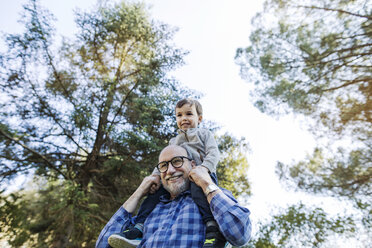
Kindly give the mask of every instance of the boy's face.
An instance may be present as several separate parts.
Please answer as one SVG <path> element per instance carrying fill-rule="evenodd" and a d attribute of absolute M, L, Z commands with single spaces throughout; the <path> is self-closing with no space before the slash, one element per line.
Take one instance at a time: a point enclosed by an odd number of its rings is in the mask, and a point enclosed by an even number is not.
<path fill-rule="evenodd" d="M 189 129 L 190 128 L 194 128 L 198 127 L 198 125 L 202 120 L 202 116 L 198 116 L 195 106 L 195 105 L 184 104 L 181 108 L 176 108 L 176 119 L 178 128 L 185 131 Z"/>

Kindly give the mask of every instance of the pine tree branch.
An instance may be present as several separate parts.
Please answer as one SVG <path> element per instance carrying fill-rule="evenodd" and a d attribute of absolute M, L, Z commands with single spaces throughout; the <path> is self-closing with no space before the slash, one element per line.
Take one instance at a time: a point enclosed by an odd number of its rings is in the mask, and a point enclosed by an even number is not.
<path fill-rule="evenodd" d="M 36 155 L 42 159 L 47 165 L 50 169 L 54 170 L 64 177 L 66 179 L 68 179 L 64 173 L 56 167 L 43 155 L 34 150 L 26 145 L 22 143 L 16 138 L 12 137 L 7 134 L 1 129 L 0 130 L 0 134 L 2 135 L 9 140 L 14 142 L 18 144 L 25 149 Z"/>
<path fill-rule="evenodd" d="M 107 222 L 107 220 L 105 220 L 102 218 L 96 215 L 90 214 L 89 215 L 90 217 L 95 219 L 102 223 L 102 224 L 106 224 Z"/>
<path fill-rule="evenodd" d="M 139 83 L 139 81 L 137 81 L 133 86 L 127 93 L 124 97 L 120 105 L 113 118 L 110 122 L 110 127 L 109 125 L 108 129 L 110 132 L 117 116 L 119 115 L 123 108 L 129 96 L 138 85 Z"/>
<path fill-rule="evenodd" d="M 350 51 L 354 52 L 356 48 L 357 49 L 367 47 L 372 47 L 372 43 L 367 43 L 369 44 L 358 45 L 360 46 L 355 46 L 347 48 L 340 49 L 338 50 L 334 50 L 327 53 L 324 53 L 323 56 L 320 57 L 320 60 L 325 58 L 335 53 L 341 53 L 345 52 Z M 370 54 L 369 52 L 367 55 Z"/>
<path fill-rule="evenodd" d="M 51 67 L 53 75 L 54 76 L 61 87 L 62 88 L 65 95 L 72 105 L 76 108 L 76 104 L 74 103 L 73 99 L 62 82 L 62 80 L 54 63 L 53 57 L 51 55 L 48 44 L 47 45 L 47 40 L 44 36 L 44 31 L 43 33 L 42 25 L 40 22 L 38 13 L 37 8 L 37 7 L 34 3 L 32 12 L 34 19 L 36 22 L 40 31 L 40 32 L 43 36 L 41 40 L 43 47 L 45 53 L 47 57 L 47 62 L 50 67 Z"/>
<path fill-rule="evenodd" d="M 338 12 L 344 14 L 350 15 L 363 18 L 368 18 L 366 19 L 371 20 L 372 18 L 371 16 L 367 16 L 354 13 L 341 9 L 336 9 L 324 7 L 313 6 L 297 5 L 296 7 L 306 8 L 311 9 L 315 9 L 329 11 Z"/>
<path fill-rule="evenodd" d="M 368 78 L 353 79 L 355 80 L 348 81 L 345 83 L 339 86 L 326 89 L 321 90 L 324 92 L 331 91 L 339 90 L 338 89 L 346 87 L 350 85 L 351 85 L 362 82 L 367 82 L 371 83 L 372 82 L 372 78 L 366 77 Z"/>
<path fill-rule="evenodd" d="M 84 148 L 80 146 L 78 142 L 76 142 L 74 138 L 70 135 L 62 125 L 55 115 L 50 109 L 49 105 L 44 100 L 36 91 L 35 87 L 30 80 L 27 80 L 31 86 L 32 90 L 33 90 L 34 94 L 39 101 L 39 102 L 43 108 L 44 107 L 48 112 L 44 113 L 46 114 L 53 119 L 54 122 L 63 130 L 63 134 L 67 137 L 80 149 L 87 153 L 89 152 L 84 149 Z"/>
<path fill-rule="evenodd" d="M 372 53 L 371 52 L 367 52 L 365 53 L 351 54 L 340 57 L 333 59 L 332 59 L 325 61 L 318 60 L 313 62 L 315 64 L 327 64 L 331 62 L 347 59 L 353 57 L 361 57 L 368 56 L 372 55 Z"/>

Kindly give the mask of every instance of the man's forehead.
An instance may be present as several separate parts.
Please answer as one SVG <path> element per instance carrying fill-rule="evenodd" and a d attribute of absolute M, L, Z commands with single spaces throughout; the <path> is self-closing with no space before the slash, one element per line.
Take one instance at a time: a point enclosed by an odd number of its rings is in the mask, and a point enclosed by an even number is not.
<path fill-rule="evenodd" d="M 165 148 L 164 148 L 160 154 L 159 157 L 159 161 L 162 161 L 169 160 L 176 156 L 187 156 L 187 153 L 185 149 L 179 146 L 169 146 Z"/>

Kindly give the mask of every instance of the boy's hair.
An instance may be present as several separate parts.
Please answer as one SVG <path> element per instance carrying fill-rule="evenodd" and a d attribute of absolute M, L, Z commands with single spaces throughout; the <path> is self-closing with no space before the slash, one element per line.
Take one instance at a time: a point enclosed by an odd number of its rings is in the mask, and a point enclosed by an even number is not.
<path fill-rule="evenodd" d="M 203 115 L 203 111 L 202 106 L 199 101 L 193 99 L 187 98 L 181 99 L 183 100 L 178 101 L 175 108 L 180 108 L 186 104 L 189 104 L 191 106 L 195 105 L 196 113 L 197 111 L 198 116 L 202 116 Z"/>

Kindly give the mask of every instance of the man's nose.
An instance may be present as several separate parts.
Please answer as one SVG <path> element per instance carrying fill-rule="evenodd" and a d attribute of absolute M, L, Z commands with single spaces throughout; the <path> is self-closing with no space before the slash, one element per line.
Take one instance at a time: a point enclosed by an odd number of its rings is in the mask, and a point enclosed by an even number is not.
<path fill-rule="evenodd" d="M 167 174 L 173 174 L 175 171 L 176 170 L 170 162 L 169 161 L 168 167 Z"/>

